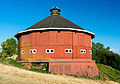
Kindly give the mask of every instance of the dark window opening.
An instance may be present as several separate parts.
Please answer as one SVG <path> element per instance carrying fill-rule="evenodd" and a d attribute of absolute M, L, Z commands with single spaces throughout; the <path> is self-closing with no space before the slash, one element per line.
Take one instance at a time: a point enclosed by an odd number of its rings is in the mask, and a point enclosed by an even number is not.
<path fill-rule="evenodd" d="M 83 50 L 80 51 L 83 52 Z"/>
<path fill-rule="evenodd" d="M 72 50 L 69 50 L 69 52 L 72 52 Z"/>
<path fill-rule="evenodd" d="M 49 52 L 49 50 L 46 51 Z"/>
<path fill-rule="evenodd" d="M 36 53 L 36 50 L 33 50 L 34 53 Z"/>
<path fill-rule="evenodd" d="M 51 52 L 54 52 L 52 49 Z"/>
<path fill-rule="evenodd" d="M 68 50 L 65 50 L 65 52 L 68 52 Z"/>
<path fill-rule="evenodd" d="M 37 69 L 41 71 L 43 71 L 48 72 L 49 68 L 49 63 L 47 62 L 33 62 L 31 68 L 32 70 L 32 68 Z"/>

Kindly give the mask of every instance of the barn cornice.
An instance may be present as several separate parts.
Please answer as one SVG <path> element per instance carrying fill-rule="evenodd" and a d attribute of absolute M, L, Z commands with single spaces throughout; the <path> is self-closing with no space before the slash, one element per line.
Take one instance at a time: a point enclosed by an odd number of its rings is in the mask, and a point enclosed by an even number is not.
<path fill-rule="evenodd" d="M 91 35 L 93 39 L 95 37 L 95 33 L 93 33 L 89 31 L 80 29 L 72 28 L 54 28 L 50 27 L 48 28 L 38 28 L 25 30 L 17 33 L 15 36 L 16 37 L 20 34 L 26 33 L 26 32 L 39 31 L 45 31 L 50 30 L 63 31 L 74 31 L 86 33 Z"/>

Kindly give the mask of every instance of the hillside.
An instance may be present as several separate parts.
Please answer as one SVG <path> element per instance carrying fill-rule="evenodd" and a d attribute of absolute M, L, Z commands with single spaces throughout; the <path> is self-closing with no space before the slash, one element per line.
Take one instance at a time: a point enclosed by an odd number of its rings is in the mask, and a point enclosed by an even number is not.
<path fill-rule="evenodd" d="M 72 76 L 61 75 L 47 74 L 40 73 L 29 71 L 22 69 L 17 68 L 12 66 L 8 66 L 3 64 L 0 64 L 0 84 L 118 84 L 118 83 L 111 81 L 94 80 L 90 79 L 80 78 L 76 78 Z"/>

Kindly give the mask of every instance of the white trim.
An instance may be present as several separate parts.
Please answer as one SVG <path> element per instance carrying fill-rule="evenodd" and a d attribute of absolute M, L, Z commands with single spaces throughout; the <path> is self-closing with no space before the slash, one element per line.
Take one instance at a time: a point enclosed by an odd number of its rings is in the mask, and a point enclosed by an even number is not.
<path fill-rule="evenodd" d="M 32 50 L 33 55 L 34 54 L 38 53 L 37 52 L 38 51 L 35 49 L 33 49 Z M 33 51 L 35 50 L 36 52 L 34 52 Z"/>
<path fill-rule="evenodd" d="M 86 52 L 86 50 L 85 49 L 81 49 L 80 52 L 81 54 L 85 54 Z M 81 52 L 82 51 L 84 52 Z"/>
<path fill-rule="evenodd" d="M 31 53 L 32 49 L 30 49 L 30 54 L 32 54 L 32 51 Z"/>
<path fill-rule="evenodd" d="M 65 54 L 66 53 L 73 53 L 69 51 L 71 50 L 72 52 L 72 49 L 67 49 L 65 49 Z M 68 52 L 66 52 L 66 50 L 68 50 Z"/>
<path fill-rule="evenodd" d="M 70 30 L 73 31 L 71 30 L 75 31 L 79 31 L 80 33 L 80 31 L 89 33 L 90 34 L 95 35 L 95 33 L 90 32 L 86 30 L 79 29 L 71 28 L 54 28 L 48 27 L 50 28 L 38 28 L 25 30 L 17 33 L 15 36 L 18 34 L 30 31 L 41 30 L 50 30 L 48 29 L 53 30 L 57 30 L 55 29 L 60 30 Z"/>
<path fill-rule="evenodd" d="M 92 50 L 90 50 L 90 54 L 92 54 Z"/>
<path fill-rule="evenodd" d="M 92 38 L 91 40 L 91 48 L 92 46 Z"/>
<path fill-rule="evenodd" d="M 24 52 L 25 51 L 21 50 L 21 54 L 24 54 Z"/>
<path fill-rule="evenodd" d="M 54 49 L 47 49 L 46 48 L 46 53 L 54 53 Z M 47 52 L 47 50 L 49 50 L 49 52 Z M 53 50 L 53 52 L 50 51 Z"/>

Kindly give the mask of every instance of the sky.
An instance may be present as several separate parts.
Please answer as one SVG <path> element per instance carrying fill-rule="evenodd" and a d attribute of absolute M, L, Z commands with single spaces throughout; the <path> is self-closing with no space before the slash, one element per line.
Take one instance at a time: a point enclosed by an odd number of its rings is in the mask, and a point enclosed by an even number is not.
<path fill-rule="evenodd" d="M 85 29 L 91 32 L 95 33 L 95 37 L 92 41 L 96 43 L 99 42 L 105 45 L 105 47 L 109 46 L 113 51 L 117 51 L 117 53 L 120 53 L 120 0 L 0 0 L 0 44 L 8 38 L 12 38 L 18 32 L 23 31 L 32 25 L 43 19 L 47 17 L 51 14 L 49 10 L 53 7 L 56 6 L 61 9 L 60 15 L 76 24 Z"/>

